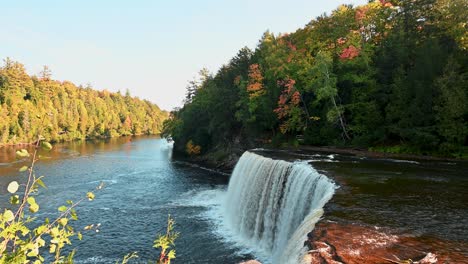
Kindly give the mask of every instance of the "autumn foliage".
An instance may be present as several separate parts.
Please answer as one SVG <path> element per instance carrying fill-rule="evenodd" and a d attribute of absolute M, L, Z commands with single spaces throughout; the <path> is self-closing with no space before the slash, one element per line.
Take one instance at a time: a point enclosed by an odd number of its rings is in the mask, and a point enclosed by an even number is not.
<path fill-rule="evenodd" d="M 278 106 L 274 111 L 278 116 L 279 119 L 286 117 L 288 114 L 290 109 L 295 106 L 299 105 L 300 99 L 300 93 L 294 88 L 295 80 L 289 79 L 285 79 L 287 80 L 282 80 L 278 81 L 278 86 L 283 87 L 284 87 L 284 89 L 281 94 L 278 101 Z"/>
<path fill-rule="evenodd" d="M 340 59 L 345 60 L 351 60 L 360 55 L 360 50 L 354 46 L 352 45 L 350 45 L 350 46 L 344 49 L 343 50 L 340 56 Z"/>
<path fill-rule="evenodd" d="M 80 139 L 105 138 L 126 135 L 156 134 L 161 131 L 163 122 L 167 117 L 167 112 L 163 111 L 156 105 L 146 100 L 142 100 L 131 96 L 129 92 L 124 94 L 112 92 L 105 90 L 100 91 L 94 90 L 89 87 L 77 86 L 68 81 L 53 80 L 49 69 L 45 67 L 39 77 L 29 75 L 22 64 L 7 58 L 0 68 L 0 146 L 4 144 L 13 144 L 34 142 L 38 131 L 43 125 L 47 127 L 41 133 L 46 139 L 52 142 L 68 141 Z M 36 115 L 45 116 L 44 120 L 37 119 Z"/>
<path fill-rule="evenodd" d="M 250 98 L 254 98 L 264 94 L 263 83 L 262 84 L 263 78 L 259 64 L 253 64 L 249 66 L 249 70 L 248 75 L 249 82 L 247 86 L 247 91 L 249 92 L 249 96 Z"/>
<path fill-rule="evenodd" d="M 301 98 L 300 92 L 294 86 L 296 82 L 295 80 L 289 78 L 287 79 L 278 81 L 277 83 L 279 87 L 283 87 L 284 88 L 279 98 L 278 103 L 278 107 L 273 110 L 277 115 L 278 119 L 286 119 L 298 113 L 302 112 L 302 110 L 296 111 L 298 110 Z M 283 134 L 292 129 L 291 122 L 285 121 L 280 126 L 280 130 Z"/>
<path fill-rule="evenodd" d="M 171 132 L 183 152 L 187 142 L 192 139 L 203 147 L 204 152 L 233 147 L 243 143 L 248 147 L 255 147 L 255 142 L 270 140 L 280 144 L 293 141 L 298 136 L 302 136 L 307 144 L 328 145 L 340 144 L 367 147 L 382 145 L 404 144 L 408 152 L 430 153 L 440 151 L 445 153 L 465 151 L 468 132 L 466 128 L 468 114 L 466 86 L 468 48 L 466 24 L 468 5 L 466 0 L 420 0 L 404 1 L 376 0 L 360 6 L 341 5 L 329 14 L 321 15 L 296 32 L 276 35 L 266 31 L 254 50 L 243 48 L 209 80 L 200 88 L 193 103 L 187 103 L 176 113 Z"/>
<path fill-rule="evenodd" d="M 192 140 L 189 140 L 186 145 L 186 153 L 190 155 L 196 155 L 200 154 L 201 150 L 201 146 L 194 144 Z"/>

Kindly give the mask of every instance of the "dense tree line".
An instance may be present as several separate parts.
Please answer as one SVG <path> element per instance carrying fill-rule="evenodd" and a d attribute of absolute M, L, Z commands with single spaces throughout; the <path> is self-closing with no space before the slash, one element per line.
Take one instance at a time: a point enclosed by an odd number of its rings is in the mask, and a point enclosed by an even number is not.
<path fill-rule="evenodd" d="M 330 14 L 321 15 L 294 33 L 275 35 L 266 31 L 254 51 L 244 48 L 214 75 L 203 71 L 199 80 L 192 81 L 188 88 L 187 100 L 182 108 L 172 112 L 172 118 L 165 123 L 165 133 L 172 134 L 180 151 L 185 149 L 187 142 L 201 147 L 201 153 L 231 145 L 255 146 L 259 143 L 288 144 L 302 142 L 313 145 L 328 145 L 372 147 L 386 151 L 452 155 L 466 155 L 468 114 L 467 102 L 468 76 L 467 66 L 468 62 L 468 8 L 466 0 L 379 0 L 360 6 L 342 5 Z"/>
<path fill-rule="evenodd" d="M 67 81 L 62 82 L 51 79 L 51 73 L 46 66 L 39 76 L 28 76 L 23 65 L 7 58 L 0 70 L 0 144 L 9 144 L 26 143 L 35 141 L 39 131 L 49 141 L 54 142 L 90 138 L 112 137 L 123 135 L 155 134 L 161 131 L 163 122 L 167 117 L 167 113 L 161 110 L 153 103 L 130 96 L 129 91 L 124 95 L 107 91 L 97 91 L 87 87 L 78 87 L 72 83 Z"/>

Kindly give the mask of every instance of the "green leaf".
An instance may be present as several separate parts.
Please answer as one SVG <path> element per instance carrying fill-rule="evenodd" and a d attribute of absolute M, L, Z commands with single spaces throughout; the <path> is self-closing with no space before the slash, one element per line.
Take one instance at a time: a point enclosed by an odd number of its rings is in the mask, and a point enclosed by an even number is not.
<path fill-rule="evenodd" d="M 3 220 L 7 222 L 9 222 L 13 220 L 14 220 L 14 215 L 12 211 L 7 209 L 7 211 L 6 209 L 3 215 Z"/>
<path fill-rule="evenodd" d="M 66 218 L 62 218 L 58 220 L 58 223 L 63 226 L 66 226 L 68 222 L 68 219 Z"/>
<path fill-rule="evenodd" d="M 21 149 L 21 150 L 16 151 L 16 156 L 22 158 L 28 157 L 30 156 L 29 152 L 25 149 Z"/>
<path fill-rule="evenodd" d="M 87 196 L 88 200 L 90 201 L 94 200 L 95 196 L 94 193 L 90 192 L 88 192 L 86 196 Z"/>
<path fill-rule="evenodd" d="M 43 179 L 39 179 L 44 176 L 41 176 L 40 178 L 36 180 L 36 183 L 45 189 L 47 189 L 47 187 L 42 180 Z"/>
<path fill-rule="evenodd" d="M 39 236 L 37 239 L 37 243 L 39 246 L 40 247 L 46 246 L 45 245 L 46 243 L 44 239 L 43 239 Z"/>
<path fill-rule="evenodd" d="M 66 202 L 67 204 L 72 205 L 73 203 L 73 201 L 71 200 L 67 200 Z"/>
<path fill-rule="evenodd" d="M 39 252 L 37 247 L 31 251 L 26 255 L 29 257 L 36 257 L 39 253 Z"/>
<path fill-rule="evenodd" d="M 81 232 L 78 232 L 77 235 L 78 239 L 81 240 L 82 240 L 82 236 Z"/>
<path fill-rule="evenodd" d="M 14 195 L 10 197 L 10 202 L 12 205 L 16 205 L 19 204 L 19 195 Z"/>
<path fill-rule="evenodd" d="M 10 182 L 7 188 L 8 192 L 12 193 L 12 194 L 16 193 L 17 189 L 18 191 L 19 185 L 17 181 L 13 181 L 11 182 Z"/>
<path fill-rule="evenodd" d="M 19 171 L 19 172 L 23 172 L 27 170 L 28 168 L 28 166 L 24 166 L 20 168 Z"/>
<path fill-rule="evenodd" d="M 55 244 L 51 244 L 50 247 L 49 253 L 52 253 L 50 254 L 55 253 L 56 247 L 56 245 Z"/>
<path fill-rule="evenodd" d="M 39 235 L 43 234 L 47 229 L 48 228 L 44 225 L 39 226 L 36 230 L 36 234 Z"/>
<path fill-rule="evenodd" d="M 39 205 L 37 204 L 31 204 L 29 208 L 29 211 L 32 213 L 36 213 L 39 209 Z"/>
<path fill-rule="evenodd" d="M 27 236 L 25 235 L 29 234 L 30 231 L 27 227 L 23 226 L 24 227 L 19 227 L 19 231 L 20 231 L 22 236 Z"/>
<path fill-rule="evenodd" d="M 175 259 L 176 257 L 176 252 L 173 248 L 172 250 L 170 250 L 167 256 L 168 259 Z"/>
<path fill-rule="evenodd" d="M 36 202 L 34 197 L 28 197 L 27 199 L 27 203 L 30 205 L 29 210 L 31 213 L 35 213 L 39 210 L 39 206 Z"/>
<path fill-rule="evenodd" d="M 60 233 L 58 228 L 57 227 L 53 227 L 50 231 L 50 235 L 53 237 L 57 237 L 59 234 Z"/>
<path fill-rule="evenodd" d="M 65 206 L 60 206 L 58 209 L 58 211 L 63 212 L 65 212 L 68 208 Z"/>
<path fill-rule="evenodd" d="M 36 204 L 35 198 L 33 197 L 28 197 L 27 200 L 28 204 L 33 205 L 31 204 Z"/>
<path fill-rule="evenodd" d="M 50 150 L 52 149 L 52 145 L 48 142 L 44 141 L 41 142 L 41 147 L 45 150 Z"/>
<path fill-rule="evenodd" d="M 78 221 L 78 219 L 77 215 L 76 210 L 72 209 L 70 213 L 71 218 L 76 221 L 77 219 Z"/>

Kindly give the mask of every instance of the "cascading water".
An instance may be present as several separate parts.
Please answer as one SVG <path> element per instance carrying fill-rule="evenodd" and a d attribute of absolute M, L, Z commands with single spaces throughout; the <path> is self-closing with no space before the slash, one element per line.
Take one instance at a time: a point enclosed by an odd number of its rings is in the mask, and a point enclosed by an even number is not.
<path fill-rule="evenodd" d="M 311 231 L 323 213 L 322 208 L 332 198 L 336 185 L 325 176 L 320 174 L 308 164 L 297 162 L 293 163 L 264 157 L 251 152 L 245 152 L 237 164 L 230 179 L 225 205 L 226 221 L 229 227 L 240 235 L 247 244 L 271 256 L 274 263 L 300 263 L 301 255 L 305 252 L 303 246 L 307 233 Z"/>

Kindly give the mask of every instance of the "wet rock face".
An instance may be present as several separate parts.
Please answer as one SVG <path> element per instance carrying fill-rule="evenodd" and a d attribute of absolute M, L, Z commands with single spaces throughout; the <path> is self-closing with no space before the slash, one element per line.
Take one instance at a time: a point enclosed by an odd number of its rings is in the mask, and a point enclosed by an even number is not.
<path fill-rule="evenodd" d="M 321 263 L 336 264 L 340 263 L 353 264 L 399 263 L 411 264 L 412 263 L 424 264 L 441 263 L 468 263 L 468 257 L 464 251 L 467 247 L 468 243 L 454 244 L 451 242 L 424 238 L 390 234 L 385 230 L 373 227 L 367 227 L 354 224 L 340 224 L 335 222 L 323 221 L 317 225 L 315 229 L 309 235 L 309 239 L 307 245 L 309 248 L 308 259 L 309 263 Z"/>

